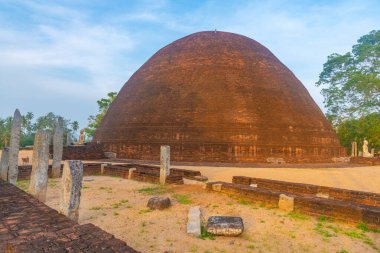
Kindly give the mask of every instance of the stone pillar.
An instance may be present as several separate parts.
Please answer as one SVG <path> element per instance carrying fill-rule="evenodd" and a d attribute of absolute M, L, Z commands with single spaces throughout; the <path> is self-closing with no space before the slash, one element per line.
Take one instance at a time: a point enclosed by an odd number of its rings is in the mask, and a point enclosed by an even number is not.
<path fill-rule="evenodd" d="M 71 132 L 68 132 L 67 135 L 66 145 L 68 146 L 71 145 L 72 141 L 71 134 Z"/>
<path fill-rule="evenodd" d="M 29 188 L 29 193 L 42 202 L 46 202 L 46 195 L 48 179 L 49 152 L 49 133 L 45 130 L 38 130 L 35 136 L 33 152 L 32 168 L 31 177 Z"/>
<path fill-rule="evenodd" d="M 350 143 L 352 144 L 351 155 L 351 157 L 354 157 L 355 155 L 355 142 Z"/>
<path fill-rule="evenodd" d="M 166 177 L 170 175 L 170 146 L 161 146 L 160 151 L 160 182 L 161 184 L 165 184 L 166 180 Z"/>
<path fill-rule="evenodd" d="M 357 157 L 358 155 L 357 142 L 355 142 L 357 141 L 353 142 L 354 146 L 354 157 Z"/>
<path fill-rule="evenodd" d="M 376 156 L 375 155 L 375 149 L 373 148 L 372 147 L 371 152 L 372 157 Z"/>
<path fill-rule="evenodd" d="M 2 151 L 0 163 L 0 178 L 5 181 L 7 181 L 8 173 L 9 154 L 9 149 L 7 148 L 3 148 Z"/>
<path fill-rule="evenodd" d="M 9 162 L 8 173 L 8 179 L 9 183 L 15 185 L 17 180 L 18 174 L 18 159 L 20 142 L 21 128 L 21 115 L 18 109 L 16 109 L 14 115 L 12 122 L 11 132 L 10 143 Z"/>
<path fill-rule="evenodd" d="M 56 178 L 60 177 L 61 169 L 61 163 L 63 151 L 63 143 L 64 123 L 62 117 L 59 117 L 57 122 L 53 139 L 53 152 L 52 173 L 52 178 Z"/>
<path fill-rule="evenodd" d="M 81 161 L 77 160 L 69 160 L 64 162 L 62 177 L 62 186 L 60 196 L 60 209 L 59 207 L 60 213 L 65 215 L 72 220 L 77 222 L 79 217 L 79 211 L 81 191 L 82 186 L 83 170 L 83 165 Z"/>

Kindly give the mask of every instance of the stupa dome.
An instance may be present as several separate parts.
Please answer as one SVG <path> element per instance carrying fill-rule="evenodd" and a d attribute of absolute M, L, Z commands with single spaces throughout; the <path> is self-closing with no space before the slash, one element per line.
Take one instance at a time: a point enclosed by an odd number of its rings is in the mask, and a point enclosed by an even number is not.
<path fill-rule="evenodd" d="M 119 158 L 154 160 L 159 159 L 159 146 L 170 145 L 172 161 L 253 162 L 264 161 L 269 157 L 282 157 L 288 161 L 319 161 L 342 155 L 344 151 L 331 125 L 303 85 L 288 68 L 275 57 L 266 47 L 247 37 L 232 33 L 218 32 L 198 32 L 177 40 L 161 49 L 136 71 L 123 87 L 110 107 L 94 136 L 93 142 L 101 143 L 106 151 L 116 152 Z"/>

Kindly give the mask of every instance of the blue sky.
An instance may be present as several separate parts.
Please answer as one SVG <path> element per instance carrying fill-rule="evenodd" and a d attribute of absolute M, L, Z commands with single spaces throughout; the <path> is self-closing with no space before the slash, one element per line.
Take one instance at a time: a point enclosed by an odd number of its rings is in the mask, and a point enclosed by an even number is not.
<path fill-rule="evenodd" d="M 82 128 L 86 125 L 88 116 L 97 112 L 96 100 L 104 96 L 107 92 L 118 91 L 134 72 L 156 51 L 175 40 L 194 32 L 214 29 L 242 34 L 256 40 L 267 47 L 286 65 L 290 68 L 306 87 L 319 106 L 323 109 L 323 98 L 315 84 L 329 53 L 347 53 L 359 37 L 373 30 L 380 29 L 380 1 L 375 0 L 347 1 L 238 1 L 227 0 L 203 1 L 188 0 L 126 1 L 74 0 L 70 1 L 0 0 L 0 117 L 10 116 L 17 107 L 24 113 L 30 111 L 39 116 L 51 111 L 66 118 L 79 121 Z"/>

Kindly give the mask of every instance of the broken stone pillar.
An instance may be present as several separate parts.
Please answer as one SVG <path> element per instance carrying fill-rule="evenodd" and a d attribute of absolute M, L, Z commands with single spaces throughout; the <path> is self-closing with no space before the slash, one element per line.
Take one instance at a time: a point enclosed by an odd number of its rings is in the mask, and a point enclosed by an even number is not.
<path fill-rule="evenodd" d="M 350 143 L 352 144 L 352 146 L 351 149 L 352 147 L 351 152 L 351 157 L 354 157 L 355 155 L 355 142 Z"/>
<path fill-rule="evenodd" d="M 187 231 L 188 234 L 198 237 L 201 235 L 201 228 L 202 216 L 200 206 L 194 206 L 196 207 L 191 207 L 189 210 L 188 216 Z"/>
<path fill-rule="evenodd" d="M 53 151 L 52 172 L 52 178 L 56 178 L 60 177 L 61 171 L 61 163 L 63 151 L 63 141 L 64 127 L 64 123 L 62 117 L 59 117 L 57 122 L 53 139 Z"/>
<path fill-rule="evenodd" d="M 130 168 L 128 172 L 129 172 L 128 175 L 128 179 L 132 179 L 132 175 L 135 170 L 136 172 L 136 168 Z"/>
<path fill-rule="evenodd" d="M 373 147 L 371 150 L 371 156 L 374 157 L 375 153 L 375 149 Z"/>
<path fill-rule="evenodd" d="M 207 223 L 206 230 L 209 233 L 213 235 L 232 236 L 237 236 L 244 232 L 244 226 L 243 221 L 241 217 L 221 216 L 210 216 Z"/>
<path fill-rule="evenodd" d="M 31 174 L 31 178 L 29 188 L 29 193 L 42 202 L 46 202 L 46 195 L 48 179 L 49 152 L 49 133 L 45 130 L 38 130 L 35 136 L 33 151 L 32 170 Z"/>
<path fill-rule="evenodd" d="M 160 160 L 161 164 L 160 169 L 160 182 L 161 184 L 165 184 L 166 180 L 166 177 L 170 175 L 170 146 L 161 146 L 160 151 Z"/>
<path fill-rule="evenodd" d="M 12 122 L 11 130 L 10 145 L 9 157 L 8 174 L 8 179 L 9 183 L 15 185 L 17 180 L 18 174 L 18 159 L 20 142 L 21 128 L 21 115 L 18 109 L 16 109 L 14 115 Z"/>
<path fill-rule="evenodd" d="M 71 145 L 72 141 L 71 134 L 71 132 L 68 132 L 67 135 L 66 145 L 68 146 Z"/>
<path fill-rule="evenodd" d="M 358 155 L 357 143 L 355 140 L 354 145 L 354 156 L 357 157 Z"/>
<path fill-rule="evenodd" d="M 279 209 L 284 211 L 291 212 L 294 210 L 294 197 L 291 197 L 284 194 L 280 194 L 279 199 L 279 204 L 278 202 Z"/>
<path fill-rule="evenodd" d="M 82 186 L 83 170 L 83 165 L 81 161 L 77 160 L 66 160 L 64 164 L 62 175 L 62 186 L 60 194 L 60 205 L 59 209 L 61 213 L 65 215 L 72 220 L 77 222 L 79 217 L 79 211 L 81 191 Z"/>
<path fill-rule="evenodd" d="M 9 153 L 9 149 L 7 148 L 3 148 L 0 162 L 0 178 L 5 181 L 7 181 L 8 171 Z"/>

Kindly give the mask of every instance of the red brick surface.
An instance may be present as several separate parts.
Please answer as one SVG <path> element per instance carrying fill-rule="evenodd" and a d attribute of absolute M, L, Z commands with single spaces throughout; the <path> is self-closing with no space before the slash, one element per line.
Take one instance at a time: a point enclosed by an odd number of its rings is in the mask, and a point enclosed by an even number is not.
<path fill-rule="evenodd" d="M 91 224 L 80 225 L 72 221 L 65 216 L 52 209 L 18 188 L 10 184 L 0 180 L 0 252 L 15 252 L 19 253 L 34 252 L 121 252 L 137 253 L 138 252 L 128 246 L 122 241 L 117 239 L 112 235 Z"/>
<path fill-rule="evenodd" d="M 164 47 L 155 54 L 128 80 L 107 112 L 94 136 L 94 142 L 100 142 L 104 147 L 104 151 L 116 152 L 118 158 L 153 160 L 159 160 L 160 145 L 169 145 L 171 149 L 171 157 L 173 161 L 219 162 L 266 162 L 266 157 L 282 157 L 288 162 L 331 162 L 331 156 L 345 156 L 345 149 L 341 147 L 334 130 L 305 88 L 289 69 L 284 65 L 264 46 L 245 36 L 223 32 L 199 32 L 180 39 Z"/>

